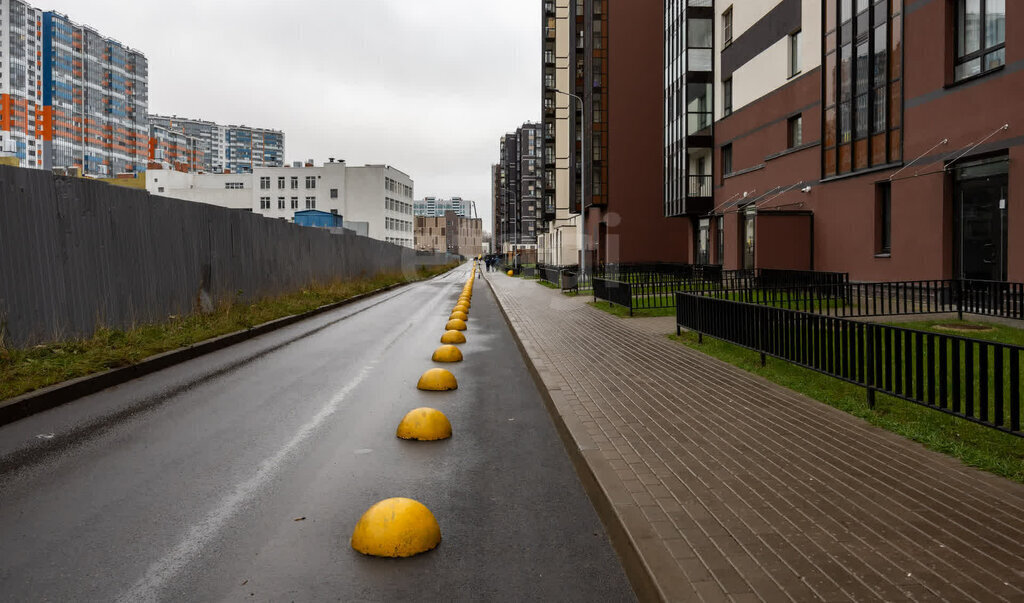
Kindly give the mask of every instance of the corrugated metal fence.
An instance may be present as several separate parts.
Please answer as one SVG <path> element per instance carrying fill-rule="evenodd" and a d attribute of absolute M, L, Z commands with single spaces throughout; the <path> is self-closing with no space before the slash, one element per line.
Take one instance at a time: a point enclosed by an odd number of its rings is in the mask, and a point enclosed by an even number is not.
<path fill-rule="evenodd" d="M 444 255 L 418 255 L 412 250 L 364 237 L 331 234 L 325 230 L 302 227 L 242 211 L 154 196 L 148 193 L 75 178 L 55 177 L 49 172 L 0 166 L 0 323 L 7 344 L 20 347 L 69 337 L 90 336 L 98 326 L 125 328 L 192 312 L 197 308 L 238 298 L 253 299 L 295 291 L 314 282 L 398 272 L 412 273 L 418 265 L 445 264 L 450 258 Z"/>

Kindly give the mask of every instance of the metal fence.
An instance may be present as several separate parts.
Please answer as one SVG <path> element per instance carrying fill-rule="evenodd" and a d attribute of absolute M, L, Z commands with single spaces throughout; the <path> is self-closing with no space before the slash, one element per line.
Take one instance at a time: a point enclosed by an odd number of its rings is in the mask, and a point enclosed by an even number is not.
<path fill-rule="evenodd" d="M 386 272 L 414 274 L 419 265 L 448 263 L 457 256 L 419 254 L 414 250 L 352 234 L 333 234 L 326 229 L 303 227 L 244 211 L 150 195 L 145 191 L 127 189 L 86 179 L 57 177 L 46 171 L 0 166 L 0 341 L 17 347 L 92 335 L 98 327 L 126 328 L 239 300 L 248 301 L 297 291 L 316 282 L 373 276 Z"/>
<path fill-rule="evenodd" d="M 1024 347 L 995 343 L 958 336 L 924 332 L 895 326 L 874 324 L 768 306 L 743 303 L 696 294 L 679 292 L 676 296 L 677 329 L 683 328 L 720 339 L 762 353 L 762 364 L 767 355 L 867 388 L 868 403 L 873 406 L 876 391 L 1022 437 L 1020 420 L 1021 394 L 1021 367 L 1024 363 Z"/>
<path fill-rule="evenodd" d="M 935 280 L 863 283 L 810 284 L 806 285 L 725 287 L 708 286 L 693 290 L 701 295 L 718 299 L 778 307 L 785 309 L 847 317 L 868 317 L 941 313 L 976 314 L 1015 319 L 1024 319 L 1024 284 L 1017 283 L 947 279 Z"/>

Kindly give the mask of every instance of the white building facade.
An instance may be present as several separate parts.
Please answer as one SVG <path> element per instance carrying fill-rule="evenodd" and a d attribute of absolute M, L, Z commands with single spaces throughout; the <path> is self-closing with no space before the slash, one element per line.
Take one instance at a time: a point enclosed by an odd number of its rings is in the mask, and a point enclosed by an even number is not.
<path fill-rule="evenodd" d="M 317 166 L 255 168 L 252 173 L 215 174 L 187 173 L 171 170 L 148 170 L 146 181 L 147 189 L 151 194 L 255 212 L 267 217 L 292 221 L 296 212 L 311 209 L 342 215 L 345 223 L 365 223 L 368 237 L 412 248 L 414 244 L 413 181 L 408 175 L 393 167 L 385 165 L 348 166 L 343 162 L 330 162 Z"/>

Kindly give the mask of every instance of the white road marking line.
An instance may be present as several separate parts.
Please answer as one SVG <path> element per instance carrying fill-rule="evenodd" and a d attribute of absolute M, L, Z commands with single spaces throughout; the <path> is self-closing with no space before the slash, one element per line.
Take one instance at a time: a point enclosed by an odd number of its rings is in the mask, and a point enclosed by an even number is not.
<path fill-rule="evenodd" d="M 202 520 L 192 525 L 179 543 L 158 561 L 150 565 L 144 576 L 116 598 L 117 603 L 129 603 L 159 601 L 161 593 L 178 574 L 198 558 L 203 549 L 218 536 L 227 523 L 251 497 L 279 472 L 290 454 L 312 436 L 339 408 L 349 394 L 364 381 L 378 364 L 381 354 L 376 354 L 377 359 L 368 364 L 315 415 L 276 453 L 261 463 L 252 477 L 238 485 Z M 421 306 L 410 319 L 407 324 L 411 326 L 434 308 L 447 291 L 443 290 L 434 295 L 430 302 Z M 398 331 L 393 339 L 383 349 L 387 349 L 406 332 L 407 327 Z"/>
<path fill-rule="evenodd" d="M 211 513 L 190 528 L 182 540 L 164 557 L 150 566 L 145 575 L 130 588 L 118 597 L 117 601 L 125 603 L 159 600 L 159 594 L 174 577 L 198 556 L 204 547 L 217 536 L 225 525 L 258 490 L 278 473 L 288 456 L 301 445 L 336 412 L 349 394 L 362 383 L 376 365 L 376 361 L 364 366 L 356 376 L 343 388 L 279 450 L 275 454 L 263 461 L 251 477 L 235 487 L 231 493 L 219 502 Z"/>

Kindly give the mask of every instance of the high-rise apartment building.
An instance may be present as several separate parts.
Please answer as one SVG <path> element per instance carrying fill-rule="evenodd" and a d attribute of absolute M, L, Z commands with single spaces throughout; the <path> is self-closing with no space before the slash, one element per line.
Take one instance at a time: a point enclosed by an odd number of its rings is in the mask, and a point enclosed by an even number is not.
<path fill-rule="evenodd" d="M 726 268 L 780 268 L 843 271 L 858 280 L 908 280 L 957 278 L 1024 281 L 1024 142 L 1016 129 L 1024 77 L 1024 40 L 1009 33 L 1024 30 L 1024 5 L 1004 0 L 948 0 L 925 2 L 890 0 L 782 0 L 702 2 L 687 0 L 687 16 L 701 15 L 700 38 L 689 29 L 688 45 L 707 46 L 705 13 L 713 10 L 714 204 L 694 220 L 695 260 L 722 264 Z M 693 98 L 687 89 L 682 113 L 690 123 Z"/>
<path fill-rule="evenodd" d="M 61 13 L 47 12 L 42 15 L 41 28 L 44 45 L 39 55 L 42 65 L 42 76 L 44 168 L 80 168 L 83 174 L 95 176 L 111 176 L 145 170 L 149 152 L 148 101 L 148 64 L 145 56 L 115 40 L 105 37 L 90 27 L 77 24 Z"/>
<path fill-rule="evenodd" d="M 256 167 L 280 167 L 284 165 L 285 138 L 283 131 L 243 126 L 222 125 L 209 121 L 171 116 L 150 115 L 149 120 L 151 129 L 161 128 L 168 131 L 183 134 L 196 139 L 199 149 L 203 155 L 202 170 L 214 173 L 228 172 L 233 173 L 251 172 Z"/>
<path fill-rule="evenodd" d="M 0 0 L 0 67 L 0 156 L 17 158 L 20 166 L 25 167 L 42 168 L 44 163 L 43 149 L 44 133 L 42 86 L 43 71 L 42 58 L 43 43 L 42 12 L 19 0 Z"/>
<path fill-rule="evenodd" d="M 443 217 L 447 211 L 451 211 L 460 217 L 469 218 L 474 218 L 478 216 L 475 201 L 470 200 L 459 197 L 453 197 L 450 199 L 444 199 L 436 197 L 427 197 L 414 203 L 414 212 L 416 216 L 429 217 Z"/>
<path fill-rule="evenodd" d="M 583 4 L 572 0 L 545 0 L 543 4 L 542 95 L 543 153 L 543 208 L 541 225 L 538 229 L 538 258 L 544 263 L 562 265 L 578 263 L 578 228 L 580 200 L 580 155 L 582 140 L 575 135 L 580 131 L 581 111 L 582 107 L 577 99 L 582 93 L 582 83 L 577 81 L 575 68 L 582 46 L 582 38 L 578 38 L 576 31 L 581 31 Z"/>
<path fill-rule="evenodd" d="M 526 123 L 515 131 L 502 137 L 500 143 L 500 161 L 497 167 L 495 187 L 495 216 L 501 216 L 501 221 L 495 223 L 496 233 L 500 238 L 501 253 L 510 253 L 528 251 L 531 256 L 536 256 L 538 236 L 538 221 L 542 219 L 543 171 L 543 126 L 538 123 Z"/>
<path fill-rule="evenodd" d="M 184 172 L 205 171 L 205 154 L 200 140 L 179 131 L 174 131 L 155 126 L 150 126 L 149 153 L 149 163 L 151 167 L 158 166 Z"/>
<path fill-rule="evenodd" d="M 546 262 L 565 264 L 578 262 L 582 248 L 584 264 L 656 261 L 686 261 L 689 257 L 691 229 L 665 210 L 666 132 L 661 118 L 666 108 L 665 94 L 666 14 L 673 2 L 624 3 L 605 0 L 543 0 L 542 70 L 543 158 L 544 171 L 539 256 Z M 712 0 L 689 0 L 709 4 Z"/>

